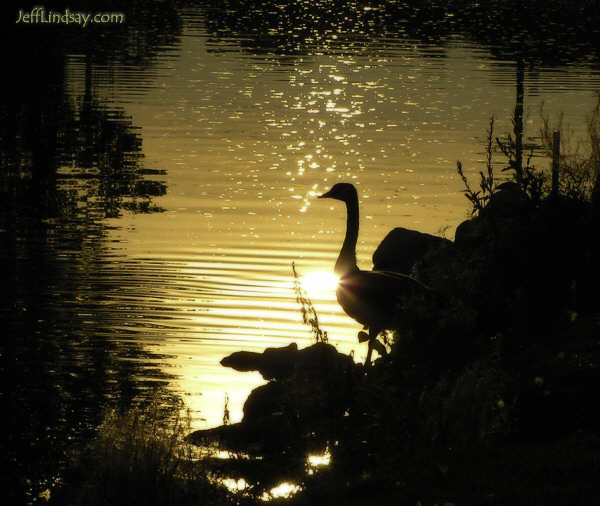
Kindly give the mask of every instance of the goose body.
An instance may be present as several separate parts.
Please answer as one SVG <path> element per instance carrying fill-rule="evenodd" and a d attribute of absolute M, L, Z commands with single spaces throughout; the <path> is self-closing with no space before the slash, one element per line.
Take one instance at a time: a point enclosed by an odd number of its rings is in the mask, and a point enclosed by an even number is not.
<path fill-rule="evenodd" d="M 347 221 L 345 238 L 333 271 L 339 278 L 336 294 L 337 301 L 348 315 L 369 329 L 369 344 L 365 366 L 369 367 L 373 346 L 376 338 L 382 330 L 398 328 L 401 323 L 401 308 L 403 299 L 429 290 L 425 285 L 406 274 L 382 270 L 365 271 L 358 268 L 356 260 L 356 249 L 359 227 L 358 197 L 355 187 L 348 183 L 338 183 L 319 198 L 332 198 L 345 202 L 347 211 Z"/>
<path fill-rule="evenodd" d="M 367 327 L 377 335 L 383 330 L 397 328 L 400 324 L 400 307 L 404 299 L 427 288 L 412 277 L 398 273 L 383 271 L 368 271 L 358 270 L 340 277 L 336 291 L 336 296 L 339 304 L 350 317 Z"/>

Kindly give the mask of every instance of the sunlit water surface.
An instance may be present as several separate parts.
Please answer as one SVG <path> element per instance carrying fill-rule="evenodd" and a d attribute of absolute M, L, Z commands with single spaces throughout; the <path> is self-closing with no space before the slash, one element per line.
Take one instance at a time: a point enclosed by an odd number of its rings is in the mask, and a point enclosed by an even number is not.
<path fill-rule="evenodd" d="M 195 429 L 220 424 L 227 393 L 232 421 L 240 420 L 246 395 L 264 380 L 256 373 L 239 373 L 219 366 L 219 360 L 235 350 L 260 350 L 296 341 L 301 347 L 312 343 L 310 329 L 303 325 L 293 289 L 292 261 L 308 280 L 305 286 L 332 344 L 362 360 L 366 352 L 355 340 L 360 326 L 340 312 L 328 277 L 343 239 L 346 212 L 340 202 L 315 199 L 338 180 L 355 183 L 360 194 L 361 226 L 358 250 L 360 266 L 370 268 L 370 254 L 393 226 L 403 226 L 452 238 L 457 224 L 467 216 L 468 206 L 454 167 L 459 158 L 472 176 L 483 166 L 483 140 L 490 116 L 495 116 L 497 133 L 508 133 L 515 97 L 515 62 L 494 60 L 486 50 L 455 37 L 444 48 L 411 40 L 373 40 L 356 50 L 336 48 L 289 55 L 240 47 L 240 38 L 214 38 L 206 32 L 202 17 L 191 11 L 184 16 L 183 35 L 159 54 L 150 73 L 131 65 L 89 67 L 83 55 L 69 54 L 66 67 L 67 90 L 74 100 L 81 100 L 90 87 L 109 112 L 117 109 L 130 118 L 142 140 L 143 165 L 150 170 L 147 179 L 165 183 L 167 191 L 151 200 L 165 212 L 145 214 L 128 212 L 102 221 L 108 227 L 96 258 L 68 275 L 82 277 L 75 294 L 67 294 L 89 341 L 98 336 L 114 344 L 135 343 L 149 353 L 121 359 L 142 361 L 149 377 L 165 377 L 175 391 L 182 393 L 193 414 Z M 526 125 L 530 136 L 538 135 L 541 107 L 554 118 L 564 111 L 566 123 L 579 126 L 593 106 L 600 76 L 592 67 L 580 66 L 526 70 Z M 65 299 L 48 297 L 46 307 L 63 304 Z"/>
<path fill-rule="evenodd" d="M 443 49 L 408 41 L 373 45 L 355 54 L 341 51 L 293 56 L 248 53 L 230 39 L 215 44 L 196 22 L 188 24 L 178 46 L 159 57 L 151 87 L 140 91 L 135 84 L 135 69 L 119 68 L 110 80 L 105 69 L 94 69 L 93 78 L 98 95 L 123 108 L 141 130 L 146 165 L 166 170 L 167 194 L 153 201 L 166 210 L 161 214 L 126 214 L 110 223 L 111 262 L 105 267 L 116 271 L 105 279 L 120 286 L 103 307 L 107 315 L 124 312 L 132 322 L 126 337 L 161 355 L 156 365 L 174 376 L 173 388 L 184 394 L 196 427 L 213 426 L 221 422 L 225 393 L 229 396 L 232 421 L 240 420 L 245 396 L 263 380 L 257 373 L 238 373 L 218 366 L 221 357 L 240 349 L 257 351 L 295 341 L 302 347 L 311 343 L 310 330 L 302 324 L 293 289 L 291 262 L 311 281 L 305 285 L 332 343 L 345 353 L 354 350 L 358 360 L 366 354 L 354 337 L 360 327 L 341 312 L 327 278 L 343 239 L 345 212 L 342 204 L 315 198 L 337 181 L 352 181 L 359 189 L 362 225 L 359 243 L 359 264 L 369 269 L 371 253 L 390 228 L 398 225 L 453 237 L 453 231 L 469 210 L 454 165 L 460 158 L 469 172 L 481 169 L 482 143 L 490 116 L 495 115 L 497 132 L 509 132 L 515 93 L 515 65 L 491 60 L 486 51 L 458 39 Z M 591 109 L 600 76 L 589 68 L 540 69 L 526 78 L 526 114 L 530 135 L 538 135 L 541 107 L 552 116 L 564 111 L 566 121 L 576 125 Z M 69 86 L 73 95 L 82 94 L 84 63 L 74 54 L 68 61 Z M 109 329 L 113 340 L 124 339 L 124 329 L 118 326 Z M 127 283 L 128 272 L 136 272 L 135 284 Z"/>

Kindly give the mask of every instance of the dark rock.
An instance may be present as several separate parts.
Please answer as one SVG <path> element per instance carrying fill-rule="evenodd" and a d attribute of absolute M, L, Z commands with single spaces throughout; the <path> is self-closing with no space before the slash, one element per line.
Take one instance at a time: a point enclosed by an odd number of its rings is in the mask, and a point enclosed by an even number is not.
<path fill-rule="evenodd" d="M 498 186 L 496 191 L 492 195 L 487 205 L 484 209 L 484 213 L 493 213 L 497 218 L 508 217 L 520 217 L 522 213 L 526 210 L 529 203 L 529 199 L 527 195 L 517 183 L 508 181 Z"/>
<path fill-rule="evenodd" d="M 263 353 L 240 351 L 234 353 L 220 360 L 221 365 L 243 372 L 252 371 L 259 371 L 264 379 L 281 381 L 297 374 L 318 376 L 325 374 L 337 373 L 342 369 L 348 369 L 353 363 L 352 359 L 346 355 L 341 354 L 331 345 L 320 342 L 299 351 L 296 343 L 292 343 L 287 346 L 278 348 L 266 348 Z"/>
<path fill-rule="evenodd" d="M 256 423 L 252 424 L 241 422 L 193 432 L 187 437 L 187 441 L 196 445 L 205 445 L 216 444 L 219 448 L 255 455 L 276 454 L 284 452 L 292 447 L 294 432 L 284 418 L 280 416 L 263 417 L 260 424 Z"/>
<path fill-rule="evenodd" d="M 280 382 L 272 381 L 264 385 L 255 388 L 249 395 L 243 406 L 243 422 L 247 423 L 275 415 L 280 415 L 286 406 L 286 393 L 285 389 Z"/>
<path fill-rule="evenodd" d="M 356 365 L 350 356 L 338 352 L 335 347 L 326 343 L 320 342 L 299 351 L 296 363 L 296 367 L 301 374 L 317 376 L 312 379 L 323 378 L 334 375 L 335 377 Z"/>
<path fill-rule="evenodd" d="M 330 344 L 319 342 L 299 351 L 295 342 L 283 348 L 268 348 L 262 353 L 236 352 L 221 361 L 222 365 L 243 371 L 257 370 L 266 378 L 272 379 L 266 384 L 255 388 L 244 403 L 242 423 L 193 432 L 187 439 L 195 444 L 217 443 L 222 447 L 239 451 L 261 454 L 285 452 L 293 448 L 295 452 L 323 446 L 335 421 L 340 419 L 352 401 L 353 383 L 362 370 L 349 356 L 340 353 Z"/>
<path fill-rule="evenodd" d="M 444 238 L 401 227 L 397 227 L 390 231 L 377 248 L 372 257 L 374 270 L 391 271 L 406 274 L 410 274 L 415 264 L 420 260 L 429 252 L 452 242 Z"/>
<path fill-rule="evenodd" d="M 464 221 L 459 224 L 456 229 L 454 242 L 457 248 L 464 250 L 471 250 L 478 247 L 485 235 L 486 231 L 482 218 L 478 217 L 474 217 Z"/>
<path fill-rule="evenodd" d="M 282 379 L 289 376 L 292 373 L 298 350 L 296 343 L 291 343 L 290 345 L 280 348 L 266 348 L 263 353 L 259 353 L 243 351 L 236 352 L 222 359 L 220 363 L 226 367 L 230 367 L 240 372 L 256 371 L 260 372 L 264 379 Z"/>
<path fill-rule="evenodd" d="M 225 367 L 231 367 L 237 371 L 244 372 L 259 370 L 262 366 L 262 354 L 260 353 L 244 351 L 238 351 L 224 358 L 220 362 L 220 364 Z"/>
<path fill-rule="evenodd" d="M 459 249 L 468 250 L 480 247 L 484 243 L 494 236 L 498 240 L 513 236 L 515 224 L 522 221 L 523 214 L 528 208 L 529 200 L 518 184 L 513 182 L 505 182 L 499 186 L 479 215 L 474 217 L 459 224 L 456 230 L 454 243 Z"/>
<path fill-rule="evenodd" d="M 298 356 L 298 348 L 296 343 L 292 343 L 287 346 L 280 348 L 266 348 L 263 354 L 262 365 L 259 371 L 265 379 L 282 379 L 290 376 L 292 372 Z"/>

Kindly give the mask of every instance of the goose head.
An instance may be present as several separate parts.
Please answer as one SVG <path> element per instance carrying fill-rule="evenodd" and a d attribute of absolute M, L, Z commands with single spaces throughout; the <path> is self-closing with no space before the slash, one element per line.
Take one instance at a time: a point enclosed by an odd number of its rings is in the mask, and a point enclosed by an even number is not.
<path fill-rule="evenodd" d="M 357 192 L 355 188 L 352 184 L 348 183 L 336 183 L 331 189 L 322 195 L 319 196 L 319 198 L 330 198 L 343 201 L 344 202 L 350 202 L 357 199 Z"/>
<path fill-rule="evenodd" d="M 353 185 L 348 183 L 337 183 L 327 192 L 319 197 L 322 198 L 329 198 L 343 201 L 346 205 L 347 212 L 346 229 L 346 233 L 343 244 L 334 268 L 335 275 L 341 277 L 358 270 L 356 259 L 356 246 L 358 237 L 359 225 L 359 215 L 357 191 Z"/>

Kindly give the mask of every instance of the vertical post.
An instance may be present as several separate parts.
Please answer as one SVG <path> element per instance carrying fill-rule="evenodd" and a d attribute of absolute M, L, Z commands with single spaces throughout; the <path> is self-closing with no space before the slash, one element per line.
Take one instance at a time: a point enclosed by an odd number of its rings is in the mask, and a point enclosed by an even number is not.
<path fill-rule="evenodd" d="M 560 131 L 553 132 L 552 155 L 552 196 L 556 197 L 558 194 L 559 177 L 560 157 Z"/>
<path fill-rule="evenodd" d="M 525 93 L 525 66 L 522 56 L 517 59 L 516 84 L 516 100 L 513 119 L 513 126 L 515 138 L 515 169 L 518 183 L 522 183 L 523 179 L 523 142 L 524 126 L 523 122 Z"/>

